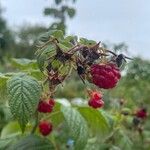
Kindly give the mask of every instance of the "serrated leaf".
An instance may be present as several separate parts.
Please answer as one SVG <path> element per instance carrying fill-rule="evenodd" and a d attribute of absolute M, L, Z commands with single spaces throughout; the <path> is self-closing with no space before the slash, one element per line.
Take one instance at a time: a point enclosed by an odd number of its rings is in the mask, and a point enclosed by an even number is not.
<path fill-rule="evenodd" d="M 7 80 L 10 78 L 2 74 L 0 74 L 0 101 L 4 102 L 5 101 L 7 100 L 7 86 L 6 88 Z"/>
<path fill-rule="evenodd" d="M 89 40 L 85 38 L 80 38 L 80 41 L 79 42 L 84 45 L 91 46 L 96 44 L 96 41 L 92 40 Z"/>
<path fill-rule="evenodd" d="M 63 31 L 59 30 L 51 30 L 50 33 L 51 35 L 58 39 L 64 39 L 64 36 Z"/>
<path fill-rule="evenodd" d="M 52 57 L 56 54 L 56 50 L 55 46 L 51 44 L 51 45 L 46 46 L 46 47 L 38 52 L 37 57 L 37 63 L 39 67 L 39 68 L 42 72 L 44 70 L 45 62 L 45 60 L 46 62 L 48 58 Z"/>
<path fill-rule="evenodd" d="M 70 48 L 65 45 L 67 44 L 62 43 L 58 43 L 58 46 L 64 51 L 68 51 Z"/>
<path fill-rule="evenodd" d="M 42 72 L 38 69 L 34 69 L 36 70 L 33 69 L 31 70 L 27 70 L 27 74 L 39 80 L 42 80 L 44 77 L 43 73 L 40 73 Z"/>
<path fill-rule="evenodd" d="M 25 127 L 28 122 L 30 118 L 35 112 L 37 108 L 38 103 L 40 98 L 41 92 L 41 88 L 37 81 L 33 78 L 24 74 L 20 74 L 20 75 L 12 77 L 12 78 L 8 80 L 7 84 L 7 88 L 9 96 L 9 103 L 10 109 L 15 118 L 18 120 L 21 127 L 22 131 L 24 131 Z"/>
<path fill-rule="evenodd" d="M 32 60 L 24 58 L 19 59 L 13 58 L 11 61 L 12 65 L 17 68 L 20 69 L 29 69 L 29 68 L 33 69 L 37 69 L 38 68 L 36 60 Z"/>
<path fill-rule="evenodd" d="M 70 131 L 70 136 L 72 136 L 72 137 L 75 141 L 75 148 L 76 150 L 83 149 L 84 149 L 85 146 L 87 142 L 88 136 L 88 127 L 86 122 L 79 112 L 76 109 L 69 107 L 62 106 L 61 110 L 63 114 L 67 124 Z"/>
<path fill-rule="evenodd" d="M 100 136 L 106 134 L 109 130 L 109 125 L 106 118 L 103 113 L 97 110 L 93 109 L 89 107 L 79 107 L 78 109 L 81 114 L 85 119 L 89 125 L 90 128 L 95 134 Z"/>
<path fill-rule="evenodd" d="M 72 43 L 74 46 L 77 42 L 78 38 L 77 36 L 67 36 L 65 39 L 65 41 Z"/>
<path fill-rule="evenodd" d="M 41 55 L 37 57 L 37 61 L 39 68 L 43 73 L 44 70 L 44 64 L 47 57 L 46 55 L 41 54 Z"/>
<path fill-rule="evenodd" d="M 8 149 L 9 150 L 54 150 L 54 148 L 52 144 L 48 139 L 39 137 L 39 136 L 34 135 L 30 135 L 28 136 L 27 136 L 23 138 L 13 146 Z"/>
<path fill-rule="evenodd" d="M 73 46 L 73 44 L 72 43 L 67 41 L 68 40 L 61 40 L 63 41 L 59 42 L 67 48 L 72 48 Z"/>

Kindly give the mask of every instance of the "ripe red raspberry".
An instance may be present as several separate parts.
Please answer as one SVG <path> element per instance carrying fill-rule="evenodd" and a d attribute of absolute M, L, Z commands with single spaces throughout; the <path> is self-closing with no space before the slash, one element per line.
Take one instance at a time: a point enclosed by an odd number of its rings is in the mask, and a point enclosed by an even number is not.
<path fill-rule="evenodd" d="M 40 101 L 38 105 L 38 111 L 44 113 L 48 113 L 52 112 L 53 108 L 47 101 Z"/>
<path fill-rule="evenodd" d="M 118 81 L 121 77 L 121 75 L 119 69 L 115 64 L 93 64 L 90 69 L 90 73 L 92 77 L 92 81 L 95 85 L 99 87 L 99 88 L 108 89 L 115 87 Z"/>
<path fill-rule="evenodd" d="M 147 113 L 146 109 L 142 108 L 143 109 L 139 109 L 136 113 L 136 116 L 139 118 L 143 119 L 147 117 Z"/>
<path fill-rule="evenodd" d="M 94 108 L 99 108 L 103 107 L 104 103 L 102 99 L 90 99 L 88 103 L 88 105 Z"/>
<path fill-rule="evenodd" d="M 39 124 L 39 129 L 40 133 L 44 136 L 46 136 L 51 133 L 51 132 L 53 128 L 52 124 L 49 122 L 45 121 L 41 121 Z"/>
<path fill-rule="evenodd" d="M 53 108 L 55 104 L 55 103 L 54 99 L 49 99 L 48 101 L 49 105 Z"/>

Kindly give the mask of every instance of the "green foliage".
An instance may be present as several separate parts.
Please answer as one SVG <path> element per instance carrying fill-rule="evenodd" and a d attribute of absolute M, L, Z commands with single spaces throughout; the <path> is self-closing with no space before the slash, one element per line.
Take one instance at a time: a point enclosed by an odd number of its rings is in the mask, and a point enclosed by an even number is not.
<path fill-rule="evenodd" d="M 27 136 L 23 138 L 19 141 L 15 145 L 10 147 L 8 150 L 28 150 L 26 149 L 31 150 L 54 150 L 54 148 L 52 144 L 48 139 L 39 137 L 39 136 L 34 135 L 30 135 L 28 136 Z"/>
<path fill-rule="evenodd" d="M 35 48 L 36 48 L 35 45 L 37 38 L 42 32 L 46 32 L 46 27 L 41 26 L 37 25 L 38 26 L 24 26 L 19 28 L 18 32 L 14 35 L 14 39 L 16 40 L 16 38 L 18 42 L 15 42 L 13 46 L 12 44 L 11 51 L 13 52 L 11 52 L 13 57 L 18 58 L 18 57 L 20 58 L 21 57 L 33 59 L 34 58 Z"/>
<path fill-rule="evenodd" d="M 140 104 L 141 102 L 148 103 L 149 103 L 149 94 L 150 88 L 149 84 L 150 80 L 150 69 L 149 71 L 150 66 L 150 62 L 145 60 L 143 60 L 139 58 L 135 58 L 132 62 L 128 64 L 128 67 L 125 75 L 122 79 L 118 86 L 113 90 L 110 92 L 112 93 L 111 96 L 116 97 L 122 97 L 130 101 L 131 104 L 135 102 Z"/>
<path fill-rule="evenodd" d="M 24 131 L 25 127 L 28 122 L 30 118 L 35 112 L 37 108 L 38 103 L 40 98 L 41 92 L 41 88 L 37 81 L 35 79 L 28 76 L 24 74 L 20 74 L 20 75 L 12 77 L 12 78 L 8 80 L 7 86 L 9 95 L 9 103 L 10 109 L 15 118 L 19 121 L 22 131 Z"/>
<path fill-rule="evenodd" d="M 6 76 L 2 74 L 0 74 L 0 100 L 1 102 L 5 102 L 7 100 L 7 96 L 6 83 L 9 78 L 9 77 Z"/>
<path fill-rule="evenodd" d="M 18 69 L 24 70 L 27 69 L 31 69 L 29 68 L 34 69 L 38 69 L 38 67 L 36 61 L 37 60 L 32 60 L 24 58 L 19 59 L 13 58 L 11 61 L 13 62 L 11 63 L 13 67 L 16 67 Z"/>
<path fill-rule="evenodd" d="M 9 139 L 0 139 L 0 150 L 7 150 L 9 147 L 13 142 L 12 138 L 7 138 Z"/>
<path fill-rule="evenodd" d="M 80 38 L 80 42 L 81 44 L 90 46 L 96 44 L 96 41 L 92 40 L 89 40 L 85 38 Z"/>
<path fill-rule="evenodd" d="M 10 122 L 5 126 L 1 132 L 1 138 L 4 139 L 19 135 L 21 135 L 21 129 L 17 121 L 14 121 Z"/>
<path fill-rule="evenodd" d="M 87 107 L 79 107 L 79 109 L 78 109 L 81 114 L 86 120 L 89 126 L 92 131 L 93 134 L 100 136 L 100 135 L 104 136 L 107 132 L 108 134 L 108 132 L 110 128 L 106 117 L 101 111 L 97 110 Z"/>
<path fill-rule="evenodd" d="M 79 112 L 77 110 L 70 107 L 62 107 L 62 111 L 65 119 L 67 123 L 68 127 L 69 128 L 71 137 L 75 140 L 75 149 L 83 149 L 85 146 L 87 142 L 88 136 L 88 127 L 86 122 Z"/>
<path fill-rule="evenodd" d="M 50 25 L 50 30 L 56 29 L 59 30 L 63 31 L 65 34 L 66 30 L 66 21 L 68 18 L 72 18 L 74 17 L 76 12 L 75 8 L 73 8 L 70 4 L 69 6 L 69 2 L 67 3 L 62 0 L 55 0 L 55 2 L 54 7 L 46 7 L 44 10 L 44 15 L 49 16 L 50 16 L 57 19 L 55 22 Z M 70 3 L 74 3 L 75 1 L 76 0 L 71 1 L 73 0 L 70 0 Z"/>

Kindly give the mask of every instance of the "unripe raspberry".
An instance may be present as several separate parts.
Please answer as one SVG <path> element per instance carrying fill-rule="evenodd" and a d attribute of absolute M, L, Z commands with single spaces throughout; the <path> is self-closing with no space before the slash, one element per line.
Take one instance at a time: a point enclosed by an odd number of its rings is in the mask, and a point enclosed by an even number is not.
<path fill-rule="evenodd" d="M 48 113 L 52 112 L 53 108 L 47 101 L 40 101 L 38 107 L 38 111 L 44 113 Z"/>
<path fill-rule="evenodd" d="M 138 117 L 134 117 L 133 120 L 133 122 L 134 126 L 138 126 L 140 123 L 140 119 Z"/>
<path fill-rule="evenodd" d="M 119 69 L 115 64 L 93 64 L 90 69 L 91 79 L 94 84 L 100 88 L 107 89 L 109 89 L 115 87 L 118 81 L 121 77 L 121 75 Z"/>
<path fill-rule="evenodd" d="M 146 109 L 142 108 L 140 109 L 136 112 L 136 116 L 139 118 L 143 119 L 147 117 L 147 113 Z"/>
<path fill-rule="evenodd" d="M 92 91 L 90 95 L 92 99 L 98 100 L 102 98 L 102 94 L 100 92 L 94 91 L 93 92 Z"/>
<path fill-rule="evenodd" d="M 88 105 L 96 109 L 96 108 L 100 108 L 103 107 L 104 103 L 102 99 L 102 94 L 100 92 L 96 91 L 91 91 L 89 90 L 88 92 L 90 96 L 90 101 L 89 99 Z"/>
<path fill-rule="evenodd" d="M 46 136 L 50 134 L 53 128 L 52 124 L 49 122 L 45 121 L 41 121 L 39 124 L 39 129 L 40 133 L 44 136 Z"/>
<path fill-rule="evenodd" d="M 103 107 L 104 103 L 103 100 L 99 99 L 99 100 L 94 99 L 90 99 L 88 103 L 88 105 L 96 109 L 96 108 L 100 108 Z"/>

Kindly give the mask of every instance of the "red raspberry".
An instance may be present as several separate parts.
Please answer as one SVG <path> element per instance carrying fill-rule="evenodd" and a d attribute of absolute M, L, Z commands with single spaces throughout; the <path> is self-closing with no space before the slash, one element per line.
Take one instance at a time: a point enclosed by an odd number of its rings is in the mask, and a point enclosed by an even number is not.
<path fill-rule="evenodd" d="M 51 132 L 53 128 L 52 124 L 49 122 L 45 121 L 41 121 L 39 124 L 39 129 L 40 133 L 44 136 L 46 136 L 51 133 Z"/>
<path fill-rule="evenodd" d="M 104 103 L 103 100 L 99 99 L 90 99 L 88 103 L 88 105 L 94 108 L 99 108 L 103 107 Z"/>
<path fill-rule="evenodd" d="M 96 91 L 92 91 L 90 95 L 91 96 L 91 100 L 92 99 L 98 100 L 102 98 L 102 94 L 101 93 Z"/>
<path fill-rule="evenodd" d="M 38 107 L 38 111 L 44 113 L 48 113 L 52 112 L 53 108 L 47 101 L 40 101 Z"/>
<path fill-rule="evenodd" d="M 48 104 L 49 102 L 49 105 L 53 108 L 55 104 L 55 101 L 53 99 L 49 99 Z"/>
<path fill-rule="evenodd" d="M 146 109 L 142 108 L 143 109 L 139 109 L 136 113 L 136 116 L 139 118 L 143 119 L 147 117 L 147 113 Z"/>
<path fill-rule="evenodd" d="M 92 82 L 100 88 L 107 89 L 109 89 L 115 87 L 118 81 L 121 77 L 121 75 L 119 69 L 115 64 L 93 64 L 90 69 L 90 73 L 92 77 Z"/>

